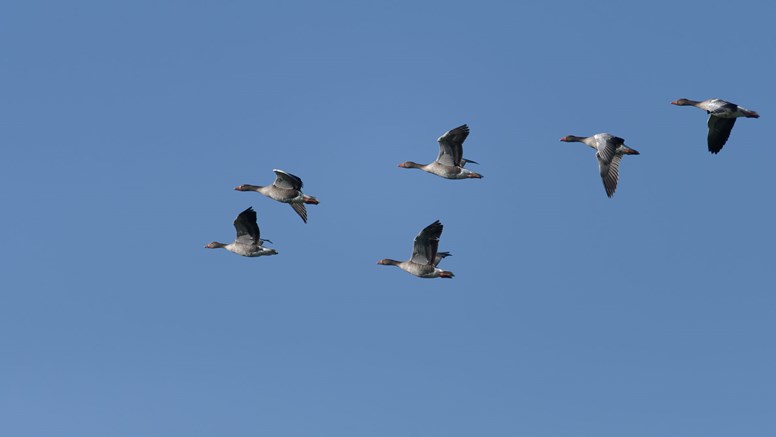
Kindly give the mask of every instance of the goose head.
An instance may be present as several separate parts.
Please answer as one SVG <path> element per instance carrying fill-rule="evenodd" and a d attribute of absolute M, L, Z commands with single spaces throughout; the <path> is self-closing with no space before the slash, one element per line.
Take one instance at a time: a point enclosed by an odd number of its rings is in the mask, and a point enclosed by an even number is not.
<path fill-rule="evenodd" d="M 411 161 L 407 161 L 398 165 L 398 167 L 405 168 L 419 168 L 424 166 L 422 165 Z"/>

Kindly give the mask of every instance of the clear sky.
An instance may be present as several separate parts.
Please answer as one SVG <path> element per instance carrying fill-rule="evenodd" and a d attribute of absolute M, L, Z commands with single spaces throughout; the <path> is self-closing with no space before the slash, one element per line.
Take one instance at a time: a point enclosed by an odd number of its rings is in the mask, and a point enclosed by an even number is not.
<path fill-rule="evenodd" d="M 416 436 L 776 436 L 776 287 L 774 283 L 774 138 L 776 57 L 773 2 L 462 2 L 36 1 L 5 1 L 0 8 L 0 166 L 2 252 L 0 306 L 0 434 L 13 437 L 296 436 L 375 437 Z M 484 179 L 453 181 L 396 166 L 403 161 L 431 162 L 437 155 L 437 136 L 465 122 L 472 128 L 464 150 Z M 376 260 L 409 258 L 414 235 L 438 218 L 444 225 L 440 248 L 454 254 L 441 265 L 457 274 L 453 280 L 422 280 Z M 669 103 L 678 98 L 723 98 L 759 112 L 761 119 L 740 119 L 720 155 L 707 153 L 705 113 Z M 600 132 L 621 136 L 642 155 L 624 157 L 616 197 L 606 198 L 592 149 L 558 138 Z M 306 193 L 320 198 L 305 226 L 289 207 L 259 195 L 233 191 L 236 184 L 270 184 L 274 167 L 302 176 Z M 278 256 L 248 259 L 202 246 L 211 241 L 232 241 L 234 216 L 251 205 L 256 209 L 263 236 L 274 241 Z"/>

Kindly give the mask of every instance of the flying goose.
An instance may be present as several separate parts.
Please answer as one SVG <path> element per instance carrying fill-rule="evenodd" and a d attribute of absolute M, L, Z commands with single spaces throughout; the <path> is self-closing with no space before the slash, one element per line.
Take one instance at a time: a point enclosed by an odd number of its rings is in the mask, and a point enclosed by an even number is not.
<path fill-rule="evenodd" d="M 605 133 L 600 133 L 589 137 L 581 137 L 569 135 L 560 139 L 560 141 L 567 142 L 581 142 L 596 150 L 596 157 L 598 161 L 600 174 L 608 197 L 612 197 L 616 190 L 619 176 L 619 166 L 620 160 L 624 154 L 639 155 L 639 152 L 624 145 L 624 139 Z"/>
<path fill-rule="evenodd" d="M 679 106 L 694 106 L 705 111 L 710 115 L 707 124 L 709 129 L 707 140 L 709 151 L 713 154 L 719 153 L 724 145 L 726 144 L 736 120 L 737 117 L 760 118 L 758 113 L 721 99 L 714 98 L 705 100 L 700 102 L 682 98 L 670 103 Z"/>
<path fill-rule="evenodd" d="M 315 197 L 309 196 L 302 193 L 303 183 L 299 177 L 279 169 L 272 169 L 276 176 L 272 185 L 264 186 L 258 186 L 246 184 L 240 185 L 233 189 L 240 191 L 255 191 L 277 201 L 290 204 L 291 206 L 302 219 L 307 224 L 307 213 L 305 204 L 318 204 L 319 202 Z"/>
<path fill-rule="evenodd" d="M 260 231 L 258 226 L 256 213 L 251 206 L 238 215 L 233 224 L 236 230 L 236 238 L 234 242 L 226 244 L 213 241 L 204 247 L 209 249 L 222 248 L 242 256 L 251 257 L 256 257 L 268 255 L 276 255 L 278 252 L 274 249 L 262 247 L 263 242 L 268 241 L 260 239 Z"/>
<path fill-rule="evenodd" d="M 469 162 L 477 164 L 477 162 L 463 158 L 462 146 L 469 133 L 469 127 L 465 124 L 443 134 L 438 140 L 440 148 L 438 157 L 434 162 L 424 165 L 409 161 L 399 164 L 399 167 L 406 168 L 417 168 L 444 178 L 453 179 L 482 178 L 482 175 L 464 168 L 464 165 Z"/>
<path fill-rule="evenodd" d="M 449 271 L 442 270 L 436 267 L 443 258 L 450 256 L 450 252 L 438 252 L 439 239 L 443 230 L 443 226 L 438 220 L 421 230 L 414 240 L 412 257 L 406 261 L 399 261 L 391 259 L 382 259 L 376 264 L 387 265 L 394 265 L 411 274 L 423 278 L 451 278 L 455 275 Z"/>

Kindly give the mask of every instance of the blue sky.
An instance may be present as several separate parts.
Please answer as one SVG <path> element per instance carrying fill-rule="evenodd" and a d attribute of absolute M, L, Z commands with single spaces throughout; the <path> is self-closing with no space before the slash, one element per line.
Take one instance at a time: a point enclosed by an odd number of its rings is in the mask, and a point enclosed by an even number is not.
<path fill-rule="evenodd" d="M 537 436 L 774 435 L 776 301 L 773 274 L 776 211 L 773 201 L 773 79 L 776 75 L 772 3 L 658 2 L 631 4 L 620 2 L 389 2 L 69 2 L 25 1 L 0 5 L 2 160 L 2 290 L 0 301 L 0 429 L 3 435 L 24 436 Z M 382 258 L 406 259 L 416 232 L 437 219 L 445 225 L 439 249 L 454 253 L 442 265 L 456 274 L 454 280 L 423 280 L 375 263 Z M 429 162 L 437 156 L 437 136 L 465 122 L 472 128 L 464 150 L 485 179 L 452 181 L 395 166 L 406 160 Z M 669 104 L 679 98 L 723 98 L 759 112 L 763 118 L 739 120 L 726 147 L 714 157 L 706 149 L 706 114 Z M 558 138 L 600 132 L 619 135 L 642 155 L 624 157 L 616 197 L 606 198 L 592 149 Z M 279 256 L 251 259 L 201 247 L 212 240 L 232 241 L 234 216 L 249 206 L 256 208 L 263 237 L 273 240 Z M 302 176 L 306 193 L 320 198 L 305 226 L 289 207 L 233 186 L 270 183 L 274 167 Z"/>

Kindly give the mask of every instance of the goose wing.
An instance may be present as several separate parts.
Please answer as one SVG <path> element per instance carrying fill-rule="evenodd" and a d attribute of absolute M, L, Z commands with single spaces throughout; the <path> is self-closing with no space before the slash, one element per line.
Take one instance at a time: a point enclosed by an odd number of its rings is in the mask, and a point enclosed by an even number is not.
<path fill-rule="evenodd" d="M 433 223 L 422 230 L 414 239 L 413 252 L 411 260 L 414 264 L 433 265 L 436 259 L 439 241 L 444 226 L 438 220 Z"/>
<path fill-rule="evenodd" d="M 619 165 L 622 155 L 618 154 L 615 154 L 610 162 L 603 161 L 600 156 L 598 157 L 600 174 L 608 197 L 612 197 L 616 190 L 619 176 Z"/>
<path fill-rule="evenodd" d="M 707 102 L 706 107 L 707 112 L 711 114 L 717 114 L 717 115 L 736 112 L 738 109 L 738 105 L 725 101 L 721 99 L 712 99 L 705 101 Z"/>
<path fill-rule="evenodd" d="M 257 222 L 257 215 L 251 206 L 249 208 L 240 213 L 234 221 L 234 226 L 236 230 L 236 242 L 243 244 L 259 244 L 260 238 L 260 231 Z"/>
<path fill-rule="evenodd" d="M 707 139 L 709 151 L 713 154 L 718 154 L 727 141 L 729 137 L 736 120 L 735 118 L 721 118 L 712 114 L 709 116 L 708 123 L 708 137 Z"/>
<path fill-rule="evenodd" d="M 303 182 L 299 177 L 279 169 L 275 169 L 272 171 L 276 174 L 276 178 L 273 184 L 279 188 L 301 190 L 303 186 Z"/>
<path fill-rule="evenodd" d="M 450 166 L 460 166 L 462 158 L 462 147 L 463 143 L 468 136 L 469 130 L 468 126 L 464 124 L 447 132 L 437 139 L 440 146 L 439 154 L 437 160 L 440 164 Z"/>
<path fill-rule="evenodd" d="M 291 206 L 294 210 L 302 219 L 304 223 L 307 223 L 307 213 L 306 208 L 304 203 L 290 203 Z"/>
<path fill-rule="evenodd" d="M 621 137 L 607 136 L 599 139 L 597 146 L 597 151 L 596 155 L 599 165 L 599 172 L 606 190 L 607 196 L 612 197 L 616 189 L 619 176 L 619 163 L 622 155 L 617 153 L 617 148 L 624 145 L 624 141 Z"/>

